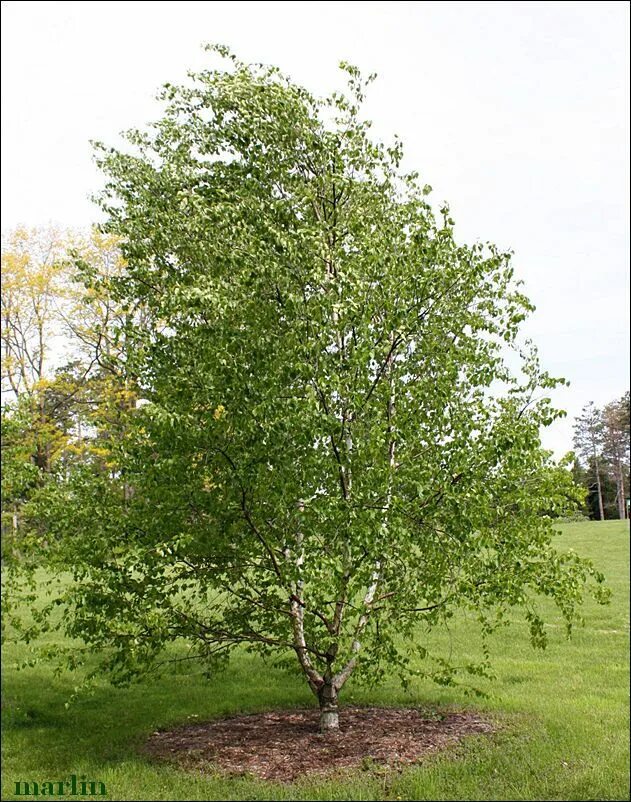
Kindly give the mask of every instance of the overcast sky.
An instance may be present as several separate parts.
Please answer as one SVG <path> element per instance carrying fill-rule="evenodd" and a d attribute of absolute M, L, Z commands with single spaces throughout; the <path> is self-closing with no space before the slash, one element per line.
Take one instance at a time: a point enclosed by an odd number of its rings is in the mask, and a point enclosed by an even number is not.
<path fill-rule="evenodd" d="M 554 397 L 570 416 L 544 433 L 544 443 L 560 454 L 571 447 L 571 419 L 589 399 L 601 404 L 621 395 L 629 386 L 629 3 L 625 2 L 68 2 L 2 2 L 2 229 L 53 222 L 69 226 L 86 225 L 98 218 L 89 197 L 101 184 L 91 159 L 90 138 L 116 144 L 118 131 L 148 122 L 160 113 L 154 94 L 163 81 L 176 81 L 206 61 L 201 42 L 225 42 L 244 60 L 271 62 L 318 94 L 340 85 L 337 64 L 342 58 L 380 76 L 368 98 L 367 111 L 378 137 L 387 140 L 399 133 L 406 147 L 406 165 L 434 187 L 434 201 L 449 200 L 459 238 L 490 240 L 514 250 L 516 270 L 537 307 L 526 331 L 538 344 L 544 366 L 572 382 Z"/>

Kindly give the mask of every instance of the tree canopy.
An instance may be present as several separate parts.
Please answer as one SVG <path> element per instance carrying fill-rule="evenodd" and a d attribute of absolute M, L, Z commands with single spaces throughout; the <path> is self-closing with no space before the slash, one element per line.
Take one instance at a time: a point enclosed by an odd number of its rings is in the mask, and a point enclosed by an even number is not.
<path fill-rule="evenodd" d="M 126 311 L 117 324 L 120 374 L 132 400 L 109 447 L 110 473 L 81 465 L 44 497 L 36 512 L 46 524 L 45 560 L 76 578 L 62 590 L 67 611 L 61 625 L 92 648 L 104 649 L 103 666 L 125 681 L 159 660 L 166 646 L 181 637 L 211 667 L 239 645 L 295 657 L 322 709 L 322 729 L 337 727 L 337 696 L 351 674 L 378 679 L 386 665 L 409 677 L 411 653 L 426 659 L 427 674 L 444 683 L 454 681 L 455 669 L 443 656 L 427 654 L 424 633 L 464 608 L 478 616 L 482 637 L 506 621 L 508 608 L 521 608 L 535 645 L 545 645 L 545 632 L 536 597 L 550 595 L 571 627 L 587 581 L 603 578 L 575 554 L 555 550 L 553 518 L 575 507 L 578 496 L 569 471 L 540 447 L 539 430 L 562 413 L 552 407 L 548 392 L 560 382 L 541 369 L 535 348 L 518 340 L 519 325 L 533 308 L 514 277 L 510 254 L 489 243 L 459 244 L 447 204 L 433 211 L 429 186 L 401 166 L 401 143 L 388 147 L 373 141 L 360 109 L 367 83 L 354 67 L 342 64 L 349 90 L 319 99 L 274 68 L 242 63 L 224 48 L 214 48 L 229 65 L 193 74 L 186 85 L 163 87 L 164 114 L 153 126 L 129 132 L 125 151 L 97 145 L 98 161 L 108 181 L 100 202 L 108 218 L 103 230 L 119 239 L 126 266 L 119 275 L 85 279 Z M 484 671 L 486 663 L 464 667 L 473 675 Z"/>

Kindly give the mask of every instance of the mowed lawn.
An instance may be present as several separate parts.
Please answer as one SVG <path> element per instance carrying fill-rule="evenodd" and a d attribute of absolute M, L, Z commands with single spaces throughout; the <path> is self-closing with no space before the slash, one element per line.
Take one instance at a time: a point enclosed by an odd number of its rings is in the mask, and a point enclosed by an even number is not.
<path fill-rule="evenodd" d="M 498 733 L 490 737 L 476 736 L 422 764 L 397 772 L 368 768 L 331 779 L 307 779 L 289 786 L 241 777 L 204 776 L 149 762 L 136 751 L 152 730 L 175 724 L 246 712 L 314 704 L 301 679 L 244 653 L 236 657 L 227 671 L 211 680 L 181 673 L 118 690 L 100 683 L 93 695 L 82 698 L 67 710 L 63 707 L 77 681 L 77 677 L 54 677 L 49 666 L 17 671 L 13 666 L 27 651 L 8 646 L 3 660 L 3 799 L 18 799 L 13 793 L 15 781 L 63 781 L 73 774 L 106 783 L 107 798 L 118 800 L 346 799 L 459 800 L 629 800 L 629 527 L 624 521 L 564 524 L 558 545 L 590 557 L 606 575 L 614 597 L 607 608 L 588 601 L 584 608 L 585 625 L 567 642 L 559 615 L 548 616 L 550 643 L 545 653 L 531 649 L 523 622 L 498 632 L 492 643 L 496 680 L 481 682 L 489 698 L 471 698 L 458 688 L 442 688 L 422 679 L 403 691 L 395 680 L 377 688 L 347 686 L 343 702 L 430 707 L 451 706 L 482 709 L 499 723 Z M 474 622 L 462 618 L 449 634 L 437 633 L 431 640 L 467 660 L 479 655 Z"/>

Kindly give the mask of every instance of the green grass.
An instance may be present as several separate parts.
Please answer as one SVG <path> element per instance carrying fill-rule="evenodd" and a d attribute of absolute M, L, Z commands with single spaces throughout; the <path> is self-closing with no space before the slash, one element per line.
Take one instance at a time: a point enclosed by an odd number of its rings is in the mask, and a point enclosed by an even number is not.
<path fill-rule="evenodd" d="M 46 665 L 17 672 L 11 665 L 26 654 L 15 646 L 7 649 L 4 661 L 3 697 L 4 799 L 18 799 L 12 793 L 16 781 L 61 781 L 73 774 L 105 782 L 109 798 L 119 800 L 347 799 L 460 800 L 629 800 L 628 770 L 629 748 L 628 732 L 629 528 L 623 521 L 565 524 L 558 544 L 590 557 L 606 575 L 613 594 L 611 606 L 601 607 L 589 601 L 584 608 L 586 623 L 568 643 L 558 616 L 549 617 L 550 644 L 546 652 L 535 652 L 528 644 L 525 625 L 518 623 L 494 636 L 493 651 L 497 680 L 485 683 L 489 698 L 471 700 L 458 688 L 442 688 L 419 680 L 405 693 L 394 680 L 374 690 L 348 686 L 343 702 L 389 705 L 453 705 L 481 709 L 500 720 L 501 730 L 490 738 L 473 737 L 448 752 L 400 772 L 357 771 L 354 775 L 282 785 L 245 778 L 204 776 L 149 762 L 138 755 L 137 747 L 156 728 L 189 720 L 275 708 L 313 704 L 309 692 L 299 680 L 246 654 L 237 656 L 228 671 L 210 681 L 184 673 L 118 690 L 104 684 L 66 710 L 64 704 L 77 678 L 55 678 Z M 454 654 L 470 660 L 479 654 L 472 635 L 473 624 L 464 620 L 455 626 L 450 637 Z"/>

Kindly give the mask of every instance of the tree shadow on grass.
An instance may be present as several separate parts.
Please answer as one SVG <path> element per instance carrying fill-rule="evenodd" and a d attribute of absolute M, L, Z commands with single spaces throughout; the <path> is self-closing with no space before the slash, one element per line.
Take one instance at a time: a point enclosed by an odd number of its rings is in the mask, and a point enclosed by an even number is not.
<path fill-rule="evenodd" d="M 42 667 L 7 673 L 2 714 L 4 732 L 9 749 L 12 735 L 27 741 L 29 754 L 40 756 L 42 773 L 49 766 L 57 771 L 70 771 L 82 763 L 113 762 L 132 759 L 141 760 L 135 749 L 157 728 L 247 712 L 253 712 L 276 707 L 303 707 L 313 702 L 308 691 L 299 679 L 250 655 L 238 655 L 229 667 L 210 678 L 205 678 L 200 674 L 177 674 L 148 679 L 124 688 L 116 688 L 101 681 L 88 691 L 81 693 L 66 709 L 65 704 L 73 694 L 78 679 L 71 674 L 54 677 L 47 675 Z"/>

